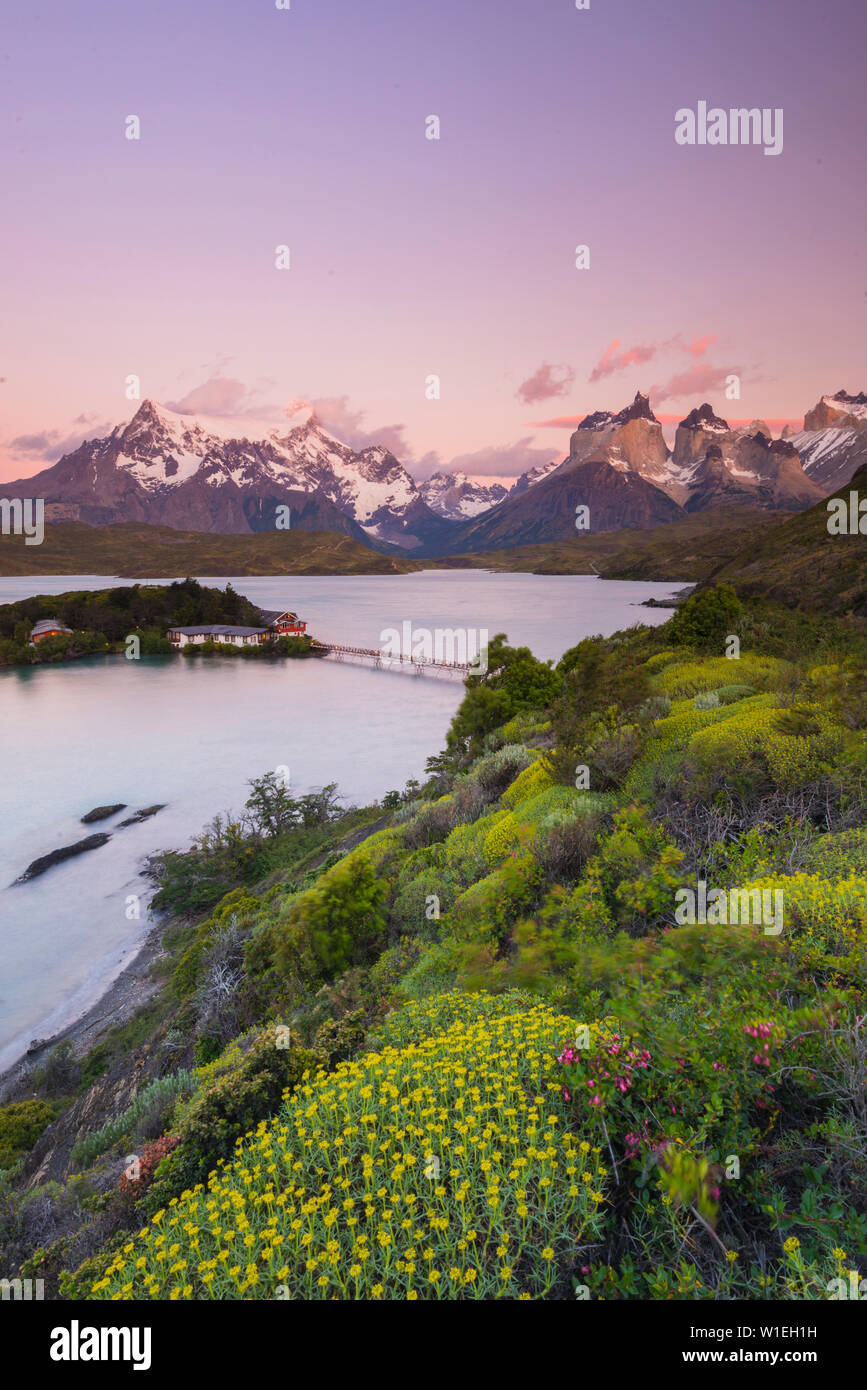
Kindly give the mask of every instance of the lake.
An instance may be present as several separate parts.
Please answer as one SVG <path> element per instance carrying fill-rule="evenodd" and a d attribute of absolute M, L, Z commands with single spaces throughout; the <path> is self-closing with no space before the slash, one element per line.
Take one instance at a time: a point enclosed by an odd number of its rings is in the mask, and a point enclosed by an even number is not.
<path fill-rule="evenodd" d="M 147 930 L 147 885 L 140 872 L 145 858 L 159 849 L 184 847 L 215 813 L 243 807 L 249 778 L 288 764 L 295 794 L 336 781 L 347 805 L 367 803 L 423 774 L 426 758 L 439 750 L 464 689 L 459 680 L 322 660 L 255 661 L 161 657 L 131 661 L 114 655 L 43 668 L 0 670 L 2 777 L 0 797 L 0 1069 L 15 1060 L 33 1037 L 49 1036 L 90 1006 L 132 956 Z M 666 621 L 667 612 L 635 606 L 673 593 L 676 585 L 606 581 L 594 577 L 499 574 L 474 570 L 425 572 L 401 576 L 235 578 L 232 585 L 264 608 L 297 610 L 312 635 L 326 641 L 377 648 L 385 628 L 465 628 L 506 633 L 512 644 L 529 646 L 538 658 L 555 659 L 584 636 Z M 0 578 L 0 604 L 35 594 L 134 583 L 98 576 Z M 113 835 L 105 846 L 54 867 L 28 885 L 8 886 L 36 857 L 102 829 Z M 119 802 L 131 809 L 100 824 L 84 827 L 79 818 L 95 806 Z M 156 817 L 121 830 L 116 823 L 135 810 L 159 802 L 168 804 Z M 202 583 L 225 587 L 226 579 L 202 578 Z"/>

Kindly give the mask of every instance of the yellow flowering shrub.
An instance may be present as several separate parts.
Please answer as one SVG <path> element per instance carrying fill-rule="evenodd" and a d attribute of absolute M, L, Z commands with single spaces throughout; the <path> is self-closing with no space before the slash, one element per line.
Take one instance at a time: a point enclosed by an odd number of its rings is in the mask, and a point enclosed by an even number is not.
<path fill-rule="evenodd" d="M 727 685 L 735 681 L 760 689 L 774 689 L 780 687 L 792 669 L 788 663 L 776 658 L 743 652 L 739 659 L 731 659 L 724 656 L 677 662 L 667 666 L 655 676 L 654 685 L 659 693 L 671 696 L 693 696 L 697 693 Z"/>
<path fill-rule="evenodd" d="M 496 822 L 486 834 L 483 845 L 485 856 L 490 864 L 498 864 L 507 854 L 517 852 L 521 843 L 521 827 L 519 821 L 513 812 L 509 812 Z"/>
<path fill-rule="evenodd" d="M 741 768 L 760 762 L 777 787 L 790 788 L 802 785 L 821 771 L 822 764 L 832 757 L 840 745 L 842 731 L 821 709 L 815 708 L 816 733 L 792 734 L 779 729 L 780 709 L 756 707 L 751 699 L 734 706 L 730 719 L 695 733 L 688 743 L 688 753 L 704 771 L 719 768 Z"/>
<path fill-rule="evenodd" d="M 238 1143 L 237 1156 L 163 1210 L 118 1252 L 90 1294 L 95 1299 L 473 1299 L 545 1297 L 559 1284 L 567 1291 L 577 1246 L 599 1238 L 607 1177 L 600 1151 L 570 1132 L 559 1083 L 551 1078 L 555 1058 L 574 1031 L 574 1022 L 544 1005 L 515 1001 L 501 1012 L 479 1010 L 474 996 L 447 1027 L 401 1047 L 387 1046 L 327 1073 L 307 1074 L 276 1115 Z M 437 1009 L 440 1001 L 430 1001 L 416 1010 Z"/>
<path fill-rule="evenodd" d="M 502 795 L 501 800 L 502 805 L 512 810 L 525 800 L 553 784 L 553 778 L 540 758 L 520 773 Z"/>
<path fill-rule="evenodd" d="M 854 874 L 832 882 L 816 873 L 802 872 L 794 875 L 775 875 L 755 878 L 743 886 L 747 892 L 764 891 L 772 895 L 766 900 L 772 903 L 774 890 L 782 892 L 783 922 L 783 935 L 810 938 L 825 951 L 846 952 L 857 939 L 863 942 L 867 921 L 867 876 Z"/>
<path fill-rule="evenodd" d="M 648 741 L 639 760 L 631 770 L 625 782 L 626 792 L 632 796 L 650 796 L 654 777 L 659 773 L 675 771 L 693 735 L 700 730 L 729 721 L 737 715 L 745 718 L 754 711 L 766 708 L 778 712 L 777 697 L 769 692 L 748 698 L 733 705 L 722 705 L 708 709 L 696 709 L 691 697 L 673 702 L 669 715 L 654 722 L 652 735 Z"/>

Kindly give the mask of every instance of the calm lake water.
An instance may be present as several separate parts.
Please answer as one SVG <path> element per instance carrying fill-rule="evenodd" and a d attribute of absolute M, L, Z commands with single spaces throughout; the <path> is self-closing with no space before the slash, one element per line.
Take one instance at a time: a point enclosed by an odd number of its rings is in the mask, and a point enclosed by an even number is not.
<path fill-rule="evenodd" d="M 0 1069 L 14 1061 L 34 1036 L 49 1036 L 90 1006 L 132 956 L 147 930 L 147 886 L 140 873 L 144 857 L 162 848 L 183 848 L 216 812 L 242 808 L 250 778 L 287 764 L 297 794 L 335 780 L 347 804 L 365 804 L 423 774 L 426 757 L 439 750 L 464 689 L 459 681 L 318 660 L 265 663 L 226 659 L 145 658 L 137 663 L 116 655 L 47 668 L 0 671 L 0 740 L 3 774 L 0 790 Z M 429 572 L 404 576 L 236 578 L 233 586 L 266 608 L 291 608 L 308 621 L 308 631 L 324 640 L 377 648 L 385 628 L 469 628 L 506 633 L 511 643 L 530 646 L 537 657 L 555 659 L 584 636 L 665 621 L 667 612 L 637 607 L 645 598 L 668 596 L 675 586 L 570 576 L 501 575 L 478 571 Z M 126 583 L 97 576 L 0 578 L 0 604 L 30 595 Z M 37 857 L 101 829 L 113 836 L 105 846 L 56 866 L 29 884 L 6 887 Z M 79 818 L 94 807 L 118 802 L 131 809 L 95 826 L 83 826 Z M 150 820 L 121 830 L 116 824 L 136 808 L 165 801 L 166 809 Z M 141 918 L 128 920 L 130 896 L 141 896 Z M 224 588 L 225 578 L 201 580 Z"/>

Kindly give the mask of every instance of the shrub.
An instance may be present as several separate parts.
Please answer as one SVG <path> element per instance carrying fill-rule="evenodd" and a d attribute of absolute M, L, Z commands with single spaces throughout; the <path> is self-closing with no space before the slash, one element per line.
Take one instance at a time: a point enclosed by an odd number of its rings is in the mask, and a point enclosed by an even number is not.
<path fill-rule="evenodd" d="M 254 1299 L 284 1296 L 308 1299 L 498 1298 L 543 1297 L 568 1284 L 579 1246 L 600 1236 L 608 1178 L 601 1156 L 564 1126 L 567 1104 L 544 1080 L 573 1024 L 539 1004 L 478 1017 L 470 1000 L 470 1016 L 402 1049 L 388 1046 L 305 1083 L 274 1118 L 246 1140 L 233 1160 L 210 1178 L 207 1192 L 187 1192 L 170 1212 L 158 1213 L 128 1251 L 120 1251 L 93 1290 L 93 1297 Z M 409 1113 L 397 1141 L 390 1111 L 371 1103 L 371 1095 L 424 1097 L 424 1108 Z M 169 1239 L 179 1246 L 180 1269 L 156 1257 Z"/>
<path fill-rule="evenodd" d="M 16 1102 L 0 1107 L 0 1169 L 11 1167 L 20 1157 L 29 1152 L 44 1131 L 56 1116 L 56 1108 L 45 1100 L 31 1099 L 24 1101 Z"/>
<path fill-rule="evenodd" d="M 512 810 L 523 801 L 553 784 L 553 777 L 541 759 L 524 768 L 501 795 L 502 805 Z"/>
<path fill-rule="evenodd" d="M 782 789 L 790 789 L 802 786 L 819 775 L 841 746 L 841 732 L 822 711 L 813 709 L 808 723 L 799 722 L 797 727 L 804 729 L 804 733 L 790 733 L 780 711 L 772 708 L 758 709 L 740 705 L 725 722 L 694 733 L 688 744 L 688 754 L 702 772 L 709 776 L 717 771 L 731 775 L 734 782 L 757 778 Z"/>
<path fill-rule="evenodd" d="M 153 1181 L 158 1167 L 162 1160 L 174 1151 L 180 1142 L 180 1137 L 176 1135 L 165 1135 L 146 1145 L 130 1171 L 127 1167 L 119 1180 L 118 1189 L 122 1198 L 134 1202 L 139 1201 L 146 1193 Z"/>
<path fill-rule="evenodd" d="M 455 823 L 455 809 L 453 797 L 447 795 L 424 807 L 415 817 L 403 827 L 403 841 L 410 849 L 417 849 L 444 840 Z"/>
<path fill-rule="evenodd" d="M 298 1048 L 280 1046 L 276 1029 L 267 1029 L 254 1038 L 245 1052 L 213 1081 L 199 1088 L 186 1107 L 177 1129 L 180 1142 L 159 1164 L 148 1199 L 151 1211 L 203 1179 L 217 1163 L 231 1154 L 238 1139 L 276 1111 L 286 1090 L 299 1082 L 304 1071 L 316 1062 L 311 1052 Z"/>
<path fill-rule="evenodd" d="M 547 878 L 552 882 L 573 882 L 579 878 L 594 850 L 601 821 L 601 817 L 592 813 L 565 818 L 561 821 L 545 821 L 542 826 L 544 834 L 537 851 L 538 860 Z"/>
<path fill-rule="evenodd" d="M 732 674 L 747 678 L 744 682 L 758 691 L 778 689 L 791 677 L 792 669 L 789 664 L 776 658 L 744 652 L 737 661 L 723 656 L 675 663 L 666 667 L 654 682 L 658 691 L 673 698 L 694 696 L 700 692 L 730 687 Z"/>
<path fill-rule="evenodd" d="M 672 642 L 708 651 L 721 651 L 728 635 L 737 633 L 744 609 L 731 585 L 720 585 L 691 595 L 683 602 L 667 625 L 666 634 Z"/>
<path fill-rule="evenodd" d="M 441 914 L 451 906 L 460 890 L 450 877 L 440 869 L 431 868 L 422 871 L 408 881 L 398 894 L 390 910 L 390 921 L 399 931 L 413 934 L 428 930 L 436 930 L 436 919 L 429 914 L 434 905 L 429 900 L 436 896 Z"/>
<path fill-rule="evenodd" d="M 379 879 L 371 866 L 352 853 L 323 874 L 316 886 L 299 895 L 291 902 L 284 920 L 275 925 L 273 960 L 278 971 L 286 976 L 299 975 L 308 980 L 335 973 L 370 958 L 386 927 L 384 907 L 387 891 L 385 882 Z"/>
<path fill-rule="evenodd" d="M 468 781 L 477 783 L 488 801 L 498 799 L 520 771 L 529 766 L 533 759 L 527 748 L 520 744 L 507 744 L 491 754 L 477 761 L 468 775 Z"/>
<path fill-rule="evenodd" d="M 76 1142 L 71 1152 L 71 1162 L 77 1166 L 87 1167 L 101 1154 L 125 1137 L 135 1137 L 142 1125 L 152 1121 L 155 1116 L 162 1117 L 177 1098 L 192 1091 L 196 1083 L 196 1077 L 189 1071 L 180 1070 L 168 1076 L 157 1078 L 139 1092 L 130 1105 L 120 1115 L 106 1121 L 99 1129 L 89 1132 Z"/>

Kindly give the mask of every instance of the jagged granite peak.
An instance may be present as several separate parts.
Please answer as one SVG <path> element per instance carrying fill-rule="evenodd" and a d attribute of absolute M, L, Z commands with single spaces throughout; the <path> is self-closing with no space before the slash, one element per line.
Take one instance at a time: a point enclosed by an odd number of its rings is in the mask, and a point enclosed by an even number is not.
<path fill-rule="evenodd" d="M 786 440 L 772 440 L 759 430 L 755 435 L 738 434 L 708 445 L 703 459 L 693 468 L 686 481 L 687 492 L 683 507 L 690 513 L 723 505 L 748 505 L 764 509 L 800 511 L 820 500 L 822 491 L 805 474 L 796 448 Z"/>
<path fill-rule="evenodd" d="M 569 456 L 559 468 L 567 472 L 585 461 L 606 459 L 618 471 L 633 472 L 666 490 L 668 486 L 669 451 L 660 424 L 651 411 L 648 397 L 638 391 L 631 405 L 617 413 L 597 412 L 585 418 L 571 435 Z"/>
<path fill-rule="evenodd" d="M 598 411 L 588 415 L 578 425 L 578 430 L 600 430 L 624 424 L 633 419 L 645 419 L 658 424 L 649 403 L 649 397 L 637 391 L 633 402 L 615 414 L 609 411 Z"/>
<path fill-rule="evenodd" d="M 721 432 L 729 432 L 730 427 L 727 421 L 716 415 L 712 407 L 707 401 L 700 406 L 693 409 L 684 419 L 679 422 L 678 429 L 702 429 L 706 431 Z"/>
<path fill-rule="evenodd" d="M 826 495 L 847 485 L 857 470 L 867 463 L 867 395 L 863 392 L 852 394 L 842 388 L 833 395 L 824 395 L 817 404 L 805 414 L 803 429 L 789 433 L 786 437 L 797 448 L 807 475 L 818 484 Z"/>
<path fill-rule="evenodd" d="M 758 433 L 764 434 L 768 439 L 772 438 L 772 430 L 765 420 L 755 418 L 741 431 L 746 434 L 754 436 Z"/>

